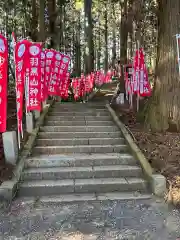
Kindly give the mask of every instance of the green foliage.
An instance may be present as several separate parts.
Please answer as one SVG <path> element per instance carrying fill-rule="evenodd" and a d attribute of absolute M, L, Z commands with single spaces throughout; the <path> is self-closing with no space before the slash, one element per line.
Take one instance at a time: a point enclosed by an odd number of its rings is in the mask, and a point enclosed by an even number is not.
<path fill-rule="evenodd" d="M 52 37 L 57 39 L 56 40 L 57 49 L 64 51 L 72 56 L 72 68 L 78 58 L 76 54 L 80 54 L 81 65 L 81 69 L 83 72 L 84 66 L 85 41 L 84 22 L 84 0 L 56 0 L 56 10 L 48 19 L 45 24 L 46 38 Z M 95 62 L 95 69 L 99 66 L 103 66 L 106 56 L 105 51 L 108 50 L 108 61 L 111 65 L 112 58 L 113 44 L 115 44 L 116 58 L 120 59 L 120 45 L 121 37 L 120 33 L 122 16 L 122 11 L 124 4 L 124 0 L 93 0 L 92 11 L 93 42 L 94 46 Z M 138 34 L 140 31 L 141 41 L 141 45 L 145 48 L 147 62 L 151 64 L 156 55 L 157 29 L 157 3 L 153 0 L 146 0 L 142 1 L 138 0 L 128 0 L 128 4 L 126 24 L 126 29 L 128 33 L 127 45 L 128 51 L 128 58 L 132 59 L 135 49 Z M 31 34 L 34 27 L 32 24 L 34 19 L 32 13 L 32 0 L 7 0 L 3 2 L 0 2 L 0 29 L 2 33 L 6 34 L 11 42 L 11 33 L 14 31 L 18 39 L 26 37 Z M 50 36 L 48 31 L 50 18 L 55 16 L 56 27 L 54 35 Z M 106 31 L 105 26 L 105 17 L 106 7 L 107 9 L 108 28 L 107 37 L 108 42 L 106 47 L 105 35 Z M 39 21 L 39 1 L 36 0 L 37 9 L 36 20 Z M 79 44 L 80 52 L 75 51 Z M 46 0 L 46 8 L 48 4 L 51 0 Z M 77 38 L 80 38 L 79 43 L 77 42 Z M 39 26 L 37 26 L 37 31 L 39 31 Z"/>

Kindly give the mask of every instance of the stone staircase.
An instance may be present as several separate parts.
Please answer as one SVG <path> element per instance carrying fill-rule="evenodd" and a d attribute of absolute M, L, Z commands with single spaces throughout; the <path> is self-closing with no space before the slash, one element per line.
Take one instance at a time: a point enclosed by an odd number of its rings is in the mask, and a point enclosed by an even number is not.
<path fill-rule="evenodd" d="M 108 111 L 103 103 L 96 103 L 63 103 L 55 103 L 45 120 L 45 124 L 40 130 L 32 155 L 26 160 L 18 195 L 25 197 L 38 197 L 45 200 L 54 198 L 58 199 L 73 200 L 91 200 L 107 198 L 111 199 L 111 197 L 123 199 L 130 198 L 147 198 L 151 196 L 148 193 L 148 186 L 146 181 L 143 177 L 142 169 L 130 153 L 123 137 L 120 131 L 113 121 Z"/>

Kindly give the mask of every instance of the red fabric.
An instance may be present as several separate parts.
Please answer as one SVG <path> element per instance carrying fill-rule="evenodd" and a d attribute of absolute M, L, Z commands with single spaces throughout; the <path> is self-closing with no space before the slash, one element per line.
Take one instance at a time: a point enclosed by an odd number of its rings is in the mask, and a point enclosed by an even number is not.
<path fill-rule="evenodd" d="M 27 62 L 27 71 L 28 79 L 26 87 L 27 87 L 27 111 L 30 111 L 35 110 L 40 111 L 41 109 L 41 64 L 40 66 L 41 58 L 41 53 L 42 49 L 41 46 L 43 46 L 39 43 L 30 43 L 28 47 L 28 55 L 26 60 Z"/>
<path fill-rule="evenodd" d="M 26 69 L 27 57 L 28 51 L 28 47 L 30 43 L 30 42 L 26 40 L 23 40 L 15 44 L 14 58 L 15 64 L 16 86 L 16 95 L 17 113 L 18 130 L 22 135 L 22 127 L 23 109 L 23 104 L 24 88 Z"/>
<path fill-rule="evenodd" d="M 1 133 L 6 131 L 7 110 L 7 82 L 8 64 L 8 45 L 7 40 L 4 36 L 0 34 L 0 131 Z"/>

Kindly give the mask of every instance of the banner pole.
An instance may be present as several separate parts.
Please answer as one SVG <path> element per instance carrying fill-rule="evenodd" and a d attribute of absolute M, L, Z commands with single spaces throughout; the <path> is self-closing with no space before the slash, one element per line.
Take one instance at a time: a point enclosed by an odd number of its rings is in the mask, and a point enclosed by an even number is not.
<path fill-rule="evenodd" d="M 16 82 L 17 78 L 16 73 L 16 67 L 15 52 L 16 40 L 14 34 L 15 33 L 12 33 L 13 41 L 13 55 L 15 66 L 15 80 L 16 96 L 16 108 L 17 120 L 17 124 L 18 140 L 18 145 L 19 149 L 21 148 L 20 135 L 19 126 L 20 122 L 19 124 L 18 113 L 18 109 L 17 96 L 18 92 L 17 94 L 17 87 Z M 21 124 L 21 130 L 22 128 L 22 122 Z"/>
<path fill-rule="evenodd" d="M 138 75 L 137 88 L 138 88 L 137 91 L 138 89 L 137 94 L 137 113 L 139 110 L 139 74 L 140 70 L 139 67 L 140 63 L 139 58 L 139 50 L 140 46 L 139 45 L 139 39 L 137 42 L 138 56 Z"/>

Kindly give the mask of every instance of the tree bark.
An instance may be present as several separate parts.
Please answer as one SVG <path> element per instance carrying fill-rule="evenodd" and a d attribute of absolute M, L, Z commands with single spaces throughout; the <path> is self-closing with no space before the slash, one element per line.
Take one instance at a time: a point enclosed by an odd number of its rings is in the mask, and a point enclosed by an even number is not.
<path fill-rule="evenodd" d="M 98 43 L 97 58 L 97 70 L 100 70 L 101 66 L 101 24 L 99 20 L 98 33 Z"/>
<path fill-rule="evenodd" d="M 84 4 L 85 20 L 85 72 L 86 74 L 91 73 L 94 69 L 94 50 L 93 33 L 92 15 L 91 10 L 92 12 L 92 0 L 84 0 Z"/>
<path fill-rule="evenodd" d="M 30 36 L 32 40 L 36 42 L 37 40 L 37 34 L 38 20 L 37 5 L 37 4 L 36 0 L 32 0 L 32 17 L 31 30 L 31 34 Z"/>
<path fill-rule="evenodd" d="M 108 69 L 108 11 L 107 13 L 108 9 L 107 11 L 108 4 L 107 0 L 106 1 L 105 10 L 104 14 L 105 24 L 104 34 L 105 42 L 105 60 L 104 65 L 105 63 L 104 69 L 105 67 L 105 73 Z"/>
<path fill-rule="evenodd" d="M 77 28 L 75 31 L 75 71 L 79 77 L 81 73 L 81 46 L 80 41 L 81 25 L 81 15 L 79 10 L 78 9 L 76 13 L 77 15 L 77 19 L 78 23 Z"/>
<path fill-rule="evenodd" d="M 49 34 L 51 38 L 50 46 L 51 48 L 55 48 L 56 46 L 56 19 L 57 15 L 56 10 L 56 0 L 48 0 L 48 7 L 49 23 Z"/>
<path fill-rule="evenodd" d="M 45 0 L 40 0 L 39 16 L 39 41 L 41 42 L 45 42 L 45 37 L 46 39 L 45 34 L 45 20 L 44 16 L 45 10 Z"/>
<path fill-rule="evenodd" d="M 179 92 L 180 86 L 180 78 L 178 70 L 177 54 L 176 41 L 175 35 L 179 33 L 180 27 L 180 19 L 179 15 L 180 11 L 180 0 L 159 0 L 159 32 L 158 39 L 157 60 L 155 76 L 155 85 L 152 97 L 149 106 L 146 121 L 146 126 L 150 127 L 154 131 L 180 131 L 180 96 Z"/>
<path fill-rule="evenodd" d="M 116 58 L 116 23 L 115 8 L 115 3 L 113 3 L 112 6 L 113 23 L 113 40 L 112 55 L 112 67 L 115 68 Z"/>
<path fill-rule="evenodd" d="M 127 63 L 127 45 L 128 35 L 127 16 L 128 4 L 128 0 L 124 0 L 124 2 L 122 6 L 121 13 L 121 18 L 120 35 L 120 51 L 121 69 L 121 77 L 119 86 L 120 88 L 118 92 L 125 93 L 125 84 L 123 70 L 123 65 Z"/>
<path fill-rule="evenodd" d="M 127 18 L 127 10 L 128 6 L 127 5 L 128 1 L 126 0 L 124 0 L 124 2 L 122 6 L 122 8 L 121 15 L 122 13 L 121 20 L 121 25 L 120 30 L 121 28 L 120 32 L 121 32 L 120 38 L 121 36 L 120 45 L 120 51 L 121 61 L 124 65 L 127 61 L 127 43 L 128 35 Z"/>

